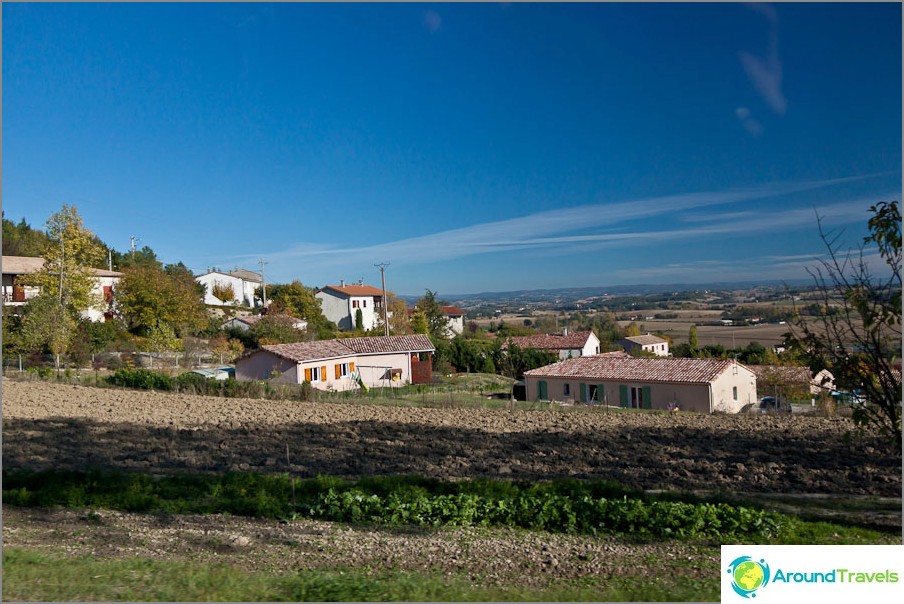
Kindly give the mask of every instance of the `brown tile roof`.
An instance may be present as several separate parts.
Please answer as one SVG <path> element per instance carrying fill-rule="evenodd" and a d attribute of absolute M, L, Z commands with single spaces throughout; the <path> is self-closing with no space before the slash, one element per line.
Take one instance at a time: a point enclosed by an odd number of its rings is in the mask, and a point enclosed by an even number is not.
<path fill-rule="evenodd" d="M 268 345 L 262 346 L 260 350 L 264 350 L 291 361 L 299 362 L 355 355 L 354 351 L 343 345 L 337 340 L 324 340 L 322 341 L 302 342 L 286 344 Z M 249 351 L 248 356 L 257 351 Z"/>
<path fill-rule="evenodd" d="M 443 312 L 446 316 L 461 316 L 465 315 L 465 311 L 455 306 L 451 305 L 446 305 L 441 307 Z"/>
<path fill-rule="evenodd" d="M 32 274 L 40 271 L 45 263 L 45 259 L 40 257 L 2 256 L 2 274 Z M 124 273 L 102 269 L 92 268 L 90 269 L 95 277 L 121 277 Z"/>
<path fill-rule="evenodd" d="M 320 291 L 331 290 L 350 296 L 369 296 L 382 297 L 383 293 L 382 290 L 372 286 L 366 285 L 348 285 L 342 286 L 332 285 L 328 285 L 320 289 Z"/>
<path fill-rule="evenodd" d="M 414 335 L 392 336 L 358 337 L 339 339 L 343 344 L 355 352 L 363 354 L 370 353 L 415 352 L 432 351 L 436 349 L 427 335 L 421 334 Z"/>
<path fill-rule="evenodd" d="M 419 352 L 434 351 L 434 346 L 426 335 L 419 334 L 407 336 L 387 336 L 349 338 L 262 346 L 260 350 L 264 350 L 291 361 L 300 362 L 331 358 L 350 356 L 358 354 L 370 354 L 404 352 Z M 245 357 L 255 354 L 256 350 L 246 352 Z"/>
<path fill-rule="evenodd" d="M 584 347 L 592 332 L 588 331 L 571 332 L 566 336 L 559 334 L 541 334 L 529 336 L 516 336 L 508 338 L 506 342 L 502 345 L 503 349 L 507 348 L 510 342 L 521 348 L 531 348 L 545 350 L 553 350 L 580 349 Z"/>
<path fill-rule="evenodd" d="M 645 358 L 621 357 L 595 355 L 569 359 L 543 367 L 525 372 L 525 376 L 536 377 L 560 377 L 641 382 L 680 383 L 709 383 L 731 367 L 733 361 L 728 359 Z"/>
<path fill-rule="evenodd" d="M 668 340 L 650 334 L 635 336 L 623 338 L 626 340 L 637 344 L 642 346 L 645 345 L 652 345 L 666 343 Z"/>

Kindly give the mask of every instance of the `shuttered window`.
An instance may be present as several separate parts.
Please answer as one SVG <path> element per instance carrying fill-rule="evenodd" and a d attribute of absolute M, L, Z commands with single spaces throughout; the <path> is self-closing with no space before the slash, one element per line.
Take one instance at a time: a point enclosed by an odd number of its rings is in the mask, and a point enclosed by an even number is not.
<path fill-rule="evenodd" d="M 587 384 L 581 382 L 580 387 L 580 401 L 586 403 L 588 399 L 587 398 Z"/>
<path fill-rule="evenodd" d="M 628 397 L 628 389 L 627 385 L 619 385 L 619 402 L 620 406 L 625 408 L 629 406 Z"/>

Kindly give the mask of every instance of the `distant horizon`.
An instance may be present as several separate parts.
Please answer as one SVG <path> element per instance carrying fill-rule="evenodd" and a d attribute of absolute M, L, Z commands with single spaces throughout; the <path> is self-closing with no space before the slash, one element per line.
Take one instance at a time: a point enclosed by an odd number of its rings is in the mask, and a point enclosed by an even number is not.
<path fill-rule="evenodd" d="M 3 208 L 7 217 L 39 227 L 65 204 L 78 207 L 86 227 L 117 251 L 148 245 L 164 264 L 182 262 L 197 275 L 214 265 L 259 271 L 264 258 L 267 281 L 321 286 L 341 281 L 380 284 L 378 264 L 386 263 L 386 288 L 395 292 L 477 293 L 579 287 L 597 283 L 648 284 L 802 280 L 826 253 L 816 219 L 843 248 L 856 248 L 867 233 L 870 205 L 902 198 L 902 6 L 895 3 L 536 3 L 3 3 Z M 882 269 L 881 257 L 869 255 L 870 268 Z"/>

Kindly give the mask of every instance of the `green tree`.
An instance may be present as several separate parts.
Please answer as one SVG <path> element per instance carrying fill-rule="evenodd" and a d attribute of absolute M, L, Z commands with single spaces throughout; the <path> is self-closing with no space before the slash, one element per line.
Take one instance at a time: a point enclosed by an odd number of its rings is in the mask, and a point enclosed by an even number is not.
<path fill-rule="evenodd" d="M 164 353 L 182 350 L 182 341 L 177 337 L 175 332 L 171 326 L 164 321 L 159 321 L 154 327 L 150 328 L 147 338 L 149 348 L 149 352 L 154 352 L 159 359 Z"/>
<path fill-rule="evenodd" d="M 430 326 L 426 315 L 423 311 L 417 310 L 411 315 L 411 328 L 414 334 L 429 334 Z"/>
<path fill-rule="evenodd" d="M 56 368 L 60 368 L 60 357 L 67 352 L 75 334 L 77 325 L 75 314 L 71 308 L 60 304 L 57 298 L 44 294 L 35 297 L 30 299 L 23 309 L 21 328 L 19 339 L 22 349 L 31 352 L 48 351 L 54 355 Z"/>
<path fill-rule="evenodd" d="M 49 242 L 44 232 L 32 228 L 23 217 L 18 224 L 4 217 L 2 219 L 2 255 L 7 256 L 18 256 L 39 257 Z"/>
<path fill-rule="evenodd" d="M 42 256 L 45 260 L 43 267 L 39 272 L 24 277 L 22 283 L 40 288 L 43 294 L 77 311 L 81 311 L 100 306 L 102 301 L 100 296 L 93 291 L 96 285 L 93 268 L 101 266 L 104 258 L 103 248 L 97 243 L 96 236 L 84 227 L 82 219 L 75 206 L 63 205 L 62 209 L 50 217 L 46 224 L 47 243 L 42 251 Z"/>
<path fill-rule="evenodd" d="M 828 257 L 810 272 L 817 286 L 820 306 L 826 309 L 834 308 L 839 312 L 823 312 L 812 322 L 801 317 L 792 322 L 792 331 L 789 336 L 794 345 L 807 356 L 813 371 L 826 367 L 833 373 L 837 388 L 863 391 L 865 402 L 853 408 L 854 420 L 861 425 L 876 427 L 888 436 L 899 454 L 902 449 L 901 401 L 901 372 L 899 368 L 901 345 L 902 280 L 901 214 L 897 201 L 878 203 L 870 208 L 872 215 L 868 222 L 869 235 L 864 238 L 859 250 L 843 252 L 838 237 L 826 233 L 818 217 L 820 235 L 828 250 Z M 871 255 L 877 255 L 885 264 L 880 274 L 875 274 L 869 263 Z"/>
<path fill-rule="evenodd" d="M 323 315 L 320 300 L 315 297 L 314 290 L 305 286 L 300 281 L 296 280 L 288 284 L 275 284 L 268 286 L 267 292 L 269 313 L 273 315 L 286 314 L 308 321 L 308 332 L 314 334 L 319 339 L 329 339 L 334 337 L 339 328 Z"/>
<path fill-rule="evenodd" d="M 694 323 L 690 328 L 689 333 L 689 337 L 688 342 L 689 346 L 692 351 L 698 349 L 698 343 L 697 328 Z"/>
<path fill-rule="evenodd" d="M 360 308 L 355 311 L 355 329 L 359 331 L 363 331 L 364 327 L 363 322 L 363 312 Z"/>
<path fill-rule="evenodd" d="M 256 344 L 260 346 L 274 344 L 291 343 L 303 341 L 307 339 L 307 335 L 305 331 L 294 328 L 294 319 L 286 315 L 276 315 L 268 314 L 250 328 L 250 332 Z"/>
<path fill-rule="evenodd" d="M 449 339 L 448 319 L 443 311 L 443 305 L 446 303 L 437 299 L 437 293 L 427 289 L 425 295 L 416 302 L 416 309 L 421 312 L 426 320 L 428 329 L 427 333 L 430 335 L 431 339 Z"/>
<path fill-rule="evenodd" d="M 117 290 L 117 301 L 121 312 L 130 330 L 141 335 L 149 335 L 151 330 L 162 324 L 166 324 L 173 328 L 177 336 L 184 336 L 207 327 L 208 322 L 203 300 L 203 294 L 200 290 L 190 271 L 181 270 L 178 265 L 172 265 L 162 270 L 149 265 L 138 265 L 125 270 Z"/>

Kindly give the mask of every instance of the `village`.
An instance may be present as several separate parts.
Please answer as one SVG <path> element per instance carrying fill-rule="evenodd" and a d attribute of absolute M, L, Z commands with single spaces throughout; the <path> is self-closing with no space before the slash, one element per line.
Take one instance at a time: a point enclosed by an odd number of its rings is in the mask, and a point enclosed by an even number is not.
<path fill-rule="evenodd" d="M 108 268 L 87 267 L 85 277 L 94 297 L 81 311 L 81 320 L 119 330 L 120 335 L 80 356 L 77 340 L 70 348 L 62 370 L 68 372 L 94 368 L 117 369 L 125 357 L 135 368 L 156 368 L 171 374 L 186 371 L 214 380 L 265 381 L 301 385 L 331 393 L 432 384 L 438 375 L 487 372 L 511 378 L 510 399 L 633 409 L 708 413 L 758 413 L 811 412 L 854 401 L 853 393 L 836 390 L 832 374 L 826 369 L 813 372 L 778 343 L 767 349 L 756 341 L 733 350 L 695 342 L 698 325 L 689 323 L 690 335 L 678 346 L 665 331 L 640 333 L 640 325 L 656 325 L 655 318 L 636 311 L 619 323 L 616 313 L 593 310 L 561 317 L 541 314 L 525 321 L 498 319 L 478 324 L 479 310 L 467 311 L 438 299 L 433 291 L 410 305 L 385 289 L 361 281 L 312 287 L 266 283 L 261 273 L 237 267 L 229 270 L 214 268 L 190 276 L 195 286 L 189 302 L 204 315 L 193 330 L 186 325 L 169 325 L 157 316 L 153 325 L 137 323 L 131 316 L 154 309 L 142 308 L 142 296 L 153 299 L 168 296 L 162 284 L 168 277 L 148 248 L 119 255 L 125 272 L 113 270 L 112 250 L 108 250 Z M 40 353 L 53 353 L 48 343 L 27 349 L 26 338 L 16 336 L 16 317 L 28 317 L 29 302 L 41 298 L 42 290 L 35 276 L 43 274 L 51 288 L 67 276 L 60 259 L 3 255 L 3 305 L 10 336 L 4 338 L 5 371 L 41 371 Z M 723 327 L 732 321 L 717 320 Z"/>

